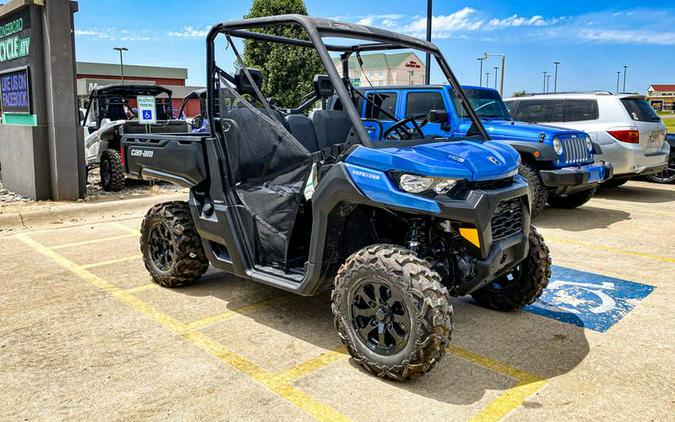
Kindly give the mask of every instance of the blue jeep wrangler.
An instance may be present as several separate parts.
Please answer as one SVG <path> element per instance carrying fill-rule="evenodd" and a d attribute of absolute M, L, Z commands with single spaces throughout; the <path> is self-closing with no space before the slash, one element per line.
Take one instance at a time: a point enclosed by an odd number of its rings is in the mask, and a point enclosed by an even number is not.
<path fill-rule="evenodd" d="M 601 152 L 585 132 L 513 121 L 497 90 L 483 87 L 462 86 L 469 101 L 481 119 L 491 139 L 507 143 L 516 149 L 521 157 L 519 173 L 526 178 L 531 188 L 532 216 L 537 216 L 547 203 L 554 207 L 575 208 L 589 201 L 594 194 L 599 182 L 609 179 L 612 174 L 611 164 L 594 164 L 594 155 Z M 387 132 L 401 116 L 419 116 L 417 122 L 424 121 L 424 135 L 432 137 L 466 137 L 471 126 L 471 120 L 459 103 L 450 86 L 432 85 L 427 86 L 400 86 L 360 88 L 361 92 L 374 104 L 361 100 L 357 106 L 367 126 L 369 118 L 379 120 L 383 124 L 381 129 L 371 125 L 368 130 L 373 138 L 380 136 L 379 131 Z M 430 120 L 424 117 L 431 109 L 435 118 Z M 396 129 L 385 138 L 396 139 Z"/>

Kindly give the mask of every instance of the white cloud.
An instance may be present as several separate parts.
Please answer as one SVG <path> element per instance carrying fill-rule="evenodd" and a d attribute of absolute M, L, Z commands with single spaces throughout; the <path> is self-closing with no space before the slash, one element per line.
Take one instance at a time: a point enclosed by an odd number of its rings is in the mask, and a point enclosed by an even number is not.
<path fill-rule="evenodd" d="M 180 31 L 169 31 L 168 35 L 172 37 L 185 38 L 204 38 L 208 33 L 211 27 L 206 27 L 201 29 L 190 26 L 186 26 Z"/>
<path fill-rule="evenodd" d="M 607 29 L 591 30 L 587 29 L 579 32 L 578 36 L 582 40 L 605 43 L 632 44 L 674 45 L 675 45 L 675 32 L 661 32 L 642 30 L 605 30 Z"/>
<path fill-rule="evenodd" d="M 504 19 L 492 19 L 489 21 L 489 25 L 495 27 L 509 27 L 532 26 L 545 26 L 552 25 L 556 24 L 564 18 L 560 18 L 544 19 L 541 15 L 536 15 L 529 18 L 519 16 L 518 14 L 516 14 Z"/>
<path fill-rule="evenodd" d="M 140 33 L 133 31 L 123 29 L 111 28 L 100 29 L 96 28 L 96 29 L 75 29 L 75 35 L 79 37 L 85 37 L 102 40 L 123 41 L 147 41 L 152 39 L 147 32 Z"/>

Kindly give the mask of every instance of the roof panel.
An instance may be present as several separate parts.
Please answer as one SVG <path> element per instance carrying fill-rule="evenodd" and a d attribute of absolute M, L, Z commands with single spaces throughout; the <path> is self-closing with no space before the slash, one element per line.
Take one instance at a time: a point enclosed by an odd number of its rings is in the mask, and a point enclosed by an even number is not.
<path fill-rule="evenodd" d="M 185 80 L 188 76 L 188 72 L 186 68 L 165 67 L 134 65 L 124 64 L 124 72 L 125 76 L 132 77 L 157 78 L 174 79 L 181 79 Z M 76 62 L 76 70 L 77 74 L 81 74 L 103 76 L 121 76 L 120 68 L 119 64 L 84 62 Z"/>

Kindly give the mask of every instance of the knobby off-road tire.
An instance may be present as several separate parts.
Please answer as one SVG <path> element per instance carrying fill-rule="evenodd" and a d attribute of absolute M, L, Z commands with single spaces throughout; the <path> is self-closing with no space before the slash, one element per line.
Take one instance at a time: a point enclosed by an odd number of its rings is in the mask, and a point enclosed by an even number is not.
<path fill-rule="evenodd" d="M 512 311 L 521 309 L 525 306 L 533 303 L 542 293 L 548 284 L 551 274 L 551 259 L 549 250 L 544 241 L 543 237 L 532 226 L 529 236 L 529 251 L 527 257 L 509 273 L 471 294 L 475 301 L 482 306 L 499 311 Z"/>
<path fill-rule="evenodd" d="M 544 209 L 548 199 L 548 192 L 541 179 L 538 170 L 528 163 L 522 162 L 519 168 L 519 174 L 526 179 L 530 187 L 531 211 L 531 217 L 534 218 Z"/>
<path fill-rule="evenodd" d="M 396 245 L 380 244 L 364 248 L 350 256 L 338 271 L 332 293 L 332 307 L 334 322 L 340 338 L 352 357 L 368 371 L 382 378 L 400 381 L 419 376 L 431 370 L 444 354 L 451 337 L 453 312 L 446 287 L 442 287 L 440 276 L 429 268 L 427 262 L 417 257 L 414 252 Z"/>
<path fill-rule="evenodd" d="M 109 191 L 120 191 L 124 188 L 125 184 L 124 167 L 123 169 L 120 153 L 113 149 L 107 149 L 101 153 L 100 168 L 100 172 L 101 184 L 104 190 Z"/>
<path fill-rule="evenodd" d="M 141 235 L 140 246 L 145 266 L 150 273 L 155 283 L 165 287 L 176 287 L 192 283 L 205 273 L 209 265 L 200 238 L 195 228 L 187 202 L 174 201 L 155 205 L 148 211 L 141 225 Z"/>
<path fill-rule="evenodd" d="M 549 196 L 548 201 L 549 205 L 553 207 L 559 208 L 570 209 L 576 208 L 583 205 L 589 201 L 594 195 L 598 187 L 594 187 L 592 188 L 577 192 L 572 193 L 565 196 Z"/>

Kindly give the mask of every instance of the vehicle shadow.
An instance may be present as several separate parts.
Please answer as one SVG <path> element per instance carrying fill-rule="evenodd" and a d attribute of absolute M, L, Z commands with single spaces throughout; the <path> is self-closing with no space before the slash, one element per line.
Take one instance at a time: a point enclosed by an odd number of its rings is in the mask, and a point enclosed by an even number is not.
<path fill-rule="evenodd" d="M 502 313 L 478 307 L 470 298 L 452 299 L 455 312 L 455 326 L 451 345 L 478 355 L 486 362 L 496 362 L 544 378 L 551 378 L 567 373 L 580 364 L 589 352 L 589 345 L 581 321 L 572 316 L 579 326 L 564 323 L 525 312 Z M 519 381 L 455 354 L 451 350 L 428 375 L 402 383 L 385 381 L 369 374 L 351 359 L 347 361 L 354 367 L 340 372 L 345 378 L 342 383 L 349 386 L 351 400 L 364 400 L 364 406 L 377 390 L 385 389 L 393 393 L 398 390 L 454 405 L 467 405 L 481 400 L 487 392 L 502 392 L 515 386 Z M 290 297 L 286 300 L 246 313 L 246 317 L 267 328 L 271 336 L 281 333 L 281 338 L 301 341 L 326 350 L 337 350 L 341 346 L 333 324 L 329 293 L 313 297 Z M 211 273 L 198 284 L 179 289 L 186 294 L 197 296 L 210 295 L 224 300 L 223 308 L 214 312 L 222 312 L 229 308 L 232 294 L 245 295 L 246 286 L 253 292 L 260 287 L 254 283 L 247 284 L 239 279 L 222 273 Z M 259 352 L 281 358 L 292 348 L 279 347 Z M 277 296 L 284 296 L 285 292 L 277 291 Z"/>
<path fill-rule="evenodd" d="M 615 200 L 649 204 L 650 203 L 663 203 L 675 201 L 675 191 L 650 187 L 624 185 L 617 188 L 612 188 L 598 189 L 595 195 L 598 198 Z"/>
<path fill-rule="evenodd" d="M 601 228 L 607 228 L 613 224 L 631 219 L 630 213 L 625 211 L 589 206 L 588 205 L 574 209 L 561 209 L 548 207 L 532 221 L 535 227 L 548 228 L 553 228 L 579 232 L 589 230 Z"/>

